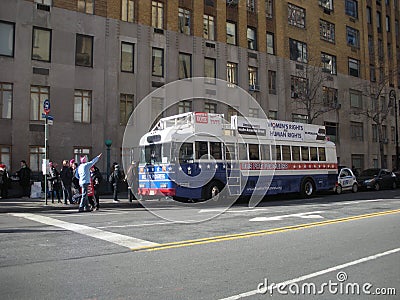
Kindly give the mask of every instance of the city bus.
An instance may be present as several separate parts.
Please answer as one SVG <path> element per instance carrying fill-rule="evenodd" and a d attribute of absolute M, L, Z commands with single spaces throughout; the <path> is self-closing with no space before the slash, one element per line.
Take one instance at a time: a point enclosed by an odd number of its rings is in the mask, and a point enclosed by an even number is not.
<path fill-rule="evenodd" d="M 225 121 L 223 114 L 199 112 L 190 112 L 163 118 L 147 133 L 140 139 L 139 146 L 140 150 L 138 194 L 142 198 L 167 196 L 179 200 L 201 201 L 213 198 L 223 191 L 224 195 L 231 196 L 271 195 L 285 193 L 300 193 L 306 197 L 310 197 L 316 192 L 333 190 L 337 179 L 337 161 L 335 144 L 326 139 L 325 126 L 257 118 L 248 118 L 241 116 L 232 116 L 230 122 Z"/>

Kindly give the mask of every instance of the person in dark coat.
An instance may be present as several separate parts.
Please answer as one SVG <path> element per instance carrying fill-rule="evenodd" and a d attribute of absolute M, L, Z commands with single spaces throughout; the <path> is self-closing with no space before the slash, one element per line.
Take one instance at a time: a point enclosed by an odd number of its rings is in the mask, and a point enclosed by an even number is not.
<path fill-rule="evenodd" d="M 63 166 L 60 172 L 60 176 L 64 197 L 64 204 L 68 204 L 68 200 L 70 204 L 73 204 L 72 195 L 72 182 L 73 174 L 72 170 L 69 165 L 69 161 L 68 160 L 64 160 L 63 162 Z"/>
<path fill-rule="evenodd" d="M 99 169 L 99 168 L 94 165 L 94 166 L 91 167 L 90 171 L 91 175 L 91 179 L 93 183 L 94 192 L 93 199 L 94 197 L 93 205 L 95 208 L 95 210 L 99 210 L 100 207 L 99 202 L 99 191 L 100 185 L 103 179 L 103 178 Z"/>
<path fill-rule="evenodd" d="M 21 166 L 20 170 L 17 173 L 18 178 L 19 176 L 19 182 L 21 186 L 23 195 L 23 197 L 30 197 L 31 187 L 31 176 L 32 172 L 30 168 L 28 166 L 25 160 L 21 160 L 20 164 Z"/>
<path fill-rule="evenodd" d="M 132 200 L 136 199 L 135 194 L 136 193 L 138 193 L 138 189 L 137 164 L 135 161 L 132 161 L 132 162 L 128 169 L 125 179 L 128 185 L 129 201 L 132 202 Z"/>
<path fill-rule="evenodd" d="M 56 165 L 52 162 L 49 163 L 50 168 L 49 181 L 49 190 L 51 191 L 51 195 L 52 203 L 54 203 L 54 193 L 55 191 L 58 201 L 58 203 L 61 203 L 60 190 L 61 187 L 60 182 L 60 177 L 59 173 L 56 168 Z"/>
<path fill-rule="evenodd" d="M 5 164 L 0 164 L 0 195 L 2 199 L 6 199 L 8 196 L 9 179 L 9 175 Z"/>
<path fill-rule="evenodd" d="M 118 186 L 122 178 L 122 176 L 121 172 L 117 163 L 114 163 L 112 172 L 109 177 L 109 181 L 112 187 L 113 193 L 113 198 L 114 202 L 118 202 Z"/>

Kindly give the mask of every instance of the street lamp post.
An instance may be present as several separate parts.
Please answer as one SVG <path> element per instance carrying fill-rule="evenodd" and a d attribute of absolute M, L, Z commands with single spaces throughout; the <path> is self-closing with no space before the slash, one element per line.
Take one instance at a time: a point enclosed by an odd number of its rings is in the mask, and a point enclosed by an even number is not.
<path fill-rule="evenodd" d="M 391 90 L 389 94 L 389 98 L 392 99 L 393 99 L 394 103 L 395 115 L 395 143 L 396 147 L 395 151 L 396 155 L 396 162 L 395 160 L 396 166 L 396 171 L 399 171 L 399 148 L 398 129 L 398 118 L 397 103 L 396 94 L 395 90 Z"/>
<path fill-rule="evenodd" d="M 106 172 L 107 176 L 107 182 L 110 174 L 110 148 L 112 144 L 112 140 L 108 139 L 106 141 L 105 139 L 105 144 L 107 148 L 107 158 L 106 165 L 107 163 L 106 167 L 107 173 Z M 107 185 L 107 189 L 108 191 L 108 186 L 110 185 Z"/>

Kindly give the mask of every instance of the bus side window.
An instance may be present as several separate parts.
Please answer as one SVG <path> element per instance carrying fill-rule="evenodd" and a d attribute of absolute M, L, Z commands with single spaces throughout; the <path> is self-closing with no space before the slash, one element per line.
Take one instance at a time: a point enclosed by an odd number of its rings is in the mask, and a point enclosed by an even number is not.
<path fill-rule="evenodd" d="M 202 142 L 198 141 L 195 143 L 196 155 L 196 159 L 200 159 L 200 158 L 204 159 L 208 159 L 208 143 L 206 142 Z M 203 157 L 204 156 L 206 157 Z"/>
<path fill-rule="evenodd" d="M 227 162 L 229 160 L 234 160 L 236 159 L 235 154 L 235 145 L 233 144 L 226 144 L 225 147 L 225 154 Z"/>
<path fill-rule="evenodd" d="M 309 147 L 305 146 L 301 146 L 301 155 L 302 161 L 309 161 Z"/>
<path fill-rule="evenodd" d="M 239 160 L 245 160 L 249 159 L 247 157 L 247 144 L 243 144 L 239 143 L 238 146 Z"/>
<path fill-rule="evenodd" d="M 261 160 L 269 160 L 271 159 L 270 150 L 270 145 L 266 145 L 262 144 L 261 147 Z"/>
<path fill-rule="evenodd" d="M 183 143 L 180 145 L 179 156 L 179 163 L 186 163 L 193 160 L 193 144 L 191 143 Z"/>
<path fill-rule="evenodd" d="M 292 160 L 295 161 L 300 161 L 300 147 L 298 146 L 292 146 Z"/>
<path fill-rule="evenodd" d="M 286 161 L 290 161 L 291 159 L 291 157 L 290 146 L 284 145 L 282 147 L 282 160 Z"/>
<path fill-rule="evenodd" d="M 272 160 L 280 161 L 281 159 L 281 147 L 280 145 L 276 145 L 271 147 L 272 153 Z"/>
<path fill-rule="evenodd" d="M 310 147 L 310 151 L 311 161 L 318 161 L 317 148 L 318 147 Z"/>
<path fill-rule="evenodd" d="M 249 144 L 249 156 L 250 160 L 259 160 L 259 146 L 256 144 Z"/>
<path fill-rule="evenodd" d="M 325 148 L 319 147 L 318 146 L 319 161 L 326 161 L 326 159 Z"/>
<path fill-rule="evenodd" d="M 219 142 L 210 142 L 210 153 L 213 158 L 217 160 L 223 159 L 222 158 L 221 147 L 221 143 Z"/>

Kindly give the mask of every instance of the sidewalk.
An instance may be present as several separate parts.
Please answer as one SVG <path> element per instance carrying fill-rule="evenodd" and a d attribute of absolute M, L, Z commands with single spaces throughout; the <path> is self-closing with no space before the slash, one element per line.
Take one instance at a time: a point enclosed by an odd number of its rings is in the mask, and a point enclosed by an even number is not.
<path fill-rule="evenodd" d="M 13 213 L 18 212 L 22 213 L 27 212 L 36 212 L 52 210 L 68 210 L 76 208 L 78 211 L 78 204 L 73 204 L 65 205 L 64 202 L 60 203 L 57 203 L 57 199 L 55 199 L 55 203 L 52 203 L 51 198 L 47 200 L 47 206 L 45 203 L 45 199 L 35 198 L 37 199 L 27 198 L 10 198 L 4 199 L 0 198 L 0 213 Z M 134 200 L 130 203 L 127 197 L 127 193 L 121 193 L 119 196 L 119 203 L 114 203 L 111 195 L 102 195 L 100 198 L 100 208 L 119 208 L 123 207 L 130 208 L 134 208 L 141 207 L 138 201 Z"/>

